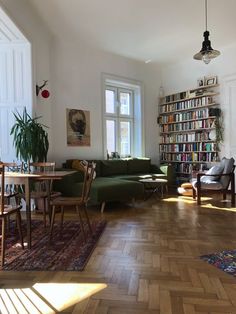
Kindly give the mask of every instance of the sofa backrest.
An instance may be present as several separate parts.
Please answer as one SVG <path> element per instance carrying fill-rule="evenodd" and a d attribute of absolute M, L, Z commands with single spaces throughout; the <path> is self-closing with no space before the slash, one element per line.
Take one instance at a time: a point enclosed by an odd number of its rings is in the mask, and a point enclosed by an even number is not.
<path fill-rule="evenodd" d="M 127 174 L 127 161 L 122 159 L 119 159 L 115 160 L 102 160 L 101 163 L 101 172 L 102 176 L 109 176 L 123 174 Z"/>
<path fill-rule="evenodd" d="M 127 162 L 127 166 L 128 170 L 127 173 L 129 174 L 146 173 L 150 173 L 151 169 L 151 162 L 150 158 L 135 158 L 131 159 L 128 159 Z"/>
<path fill-rule="evenodd" d="M 92 161 L 96 163 L 96 169 L 95 169 L 97 177 L 102 176 L 110 176 L 126 174 L 146 174 L 151 173 L 152 169 L 151 168 L 151 162 L 150 158 L 130 158 L 126 159 L 104 160 L 89 160 L 87 161 Z M 82 171 L 80 163 L 82 161 L 78 159 L 70 159 L 65 161 L 67 162 L 63 165 L 65 168 L 74 169 L 78 171 Z"/>

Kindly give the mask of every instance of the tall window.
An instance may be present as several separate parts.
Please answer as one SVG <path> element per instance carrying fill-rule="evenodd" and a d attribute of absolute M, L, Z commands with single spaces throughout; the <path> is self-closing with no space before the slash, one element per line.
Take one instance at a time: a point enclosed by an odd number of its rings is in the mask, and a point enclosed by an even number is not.
<path fill-rule="evenodd" d="M 112 86 L 106 85 L 105 96 L 105 117 L 106 139 L 106 146 L 108 154 L 111 155 L 112 152 L 117 152 L 121 157 L 125 157 L 133 155 L 133 148 L 134 112 L 134 93 L 131 89 L 120 88 Z"/>

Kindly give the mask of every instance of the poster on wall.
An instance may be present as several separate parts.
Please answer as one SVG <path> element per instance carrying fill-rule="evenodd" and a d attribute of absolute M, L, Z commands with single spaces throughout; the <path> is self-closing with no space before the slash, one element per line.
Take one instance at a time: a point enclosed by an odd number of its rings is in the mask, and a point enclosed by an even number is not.
<path fill-rule="evenodd" d="M 90 146 L 90 111 L 74 109 L 66 109 L 66 113 L 67 135 L 67 145 L 70 146 Z"/>

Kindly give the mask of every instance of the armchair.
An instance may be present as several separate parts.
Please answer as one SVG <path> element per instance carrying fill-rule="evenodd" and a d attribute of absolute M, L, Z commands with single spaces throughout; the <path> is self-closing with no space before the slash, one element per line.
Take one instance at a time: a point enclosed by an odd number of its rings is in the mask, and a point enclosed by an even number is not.
<path fill-rule="evenodd" d="M 235 204 L 235 182 L 234 171 L 235 167 L 233 158 L 228 159 L 224 157 L 221 161 L 219 166 L 215 166 L 210 169 L 207 173 L 197 173 L 197 179 L 192 181 L 193 191 L 193 199 L 196 199 L 197 195 L 197 204 L 201 206 L 201 197 L 203 193 L 211 193 L 216 192 L 214 193 L 222 192 L 224 201 L 229 190 L 229 186 L 231 186 L 230 190 L 231 198 L 231 205 L 234 206 Z"/>

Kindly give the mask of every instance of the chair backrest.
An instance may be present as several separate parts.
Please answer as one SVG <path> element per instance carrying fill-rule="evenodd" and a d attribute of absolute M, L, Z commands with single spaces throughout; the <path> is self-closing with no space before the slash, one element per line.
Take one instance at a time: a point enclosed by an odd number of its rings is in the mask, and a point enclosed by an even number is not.
<path fill-rule="evenodd" d="M 95 171 L 96 165 L 96 163 L 92 162 L 89 163 L 85 161 L 84 161 L 81 163 L 84 168 L 84 179 L 82 193 L 82 201 L 85 203 L 87 203 L 89 199 L 92 182 L 94 179 L 96 175 Z"/>
<path fill-rule="evenodd" d="M 0 213 L 3 214 L 4 210 L 4 200 L 5 184 L 5 167 L 3 163 L 0 163 L 0 169 L 1 183 L 0 190 L 1 188 L 0 203 Z"/>
<path fill-rule="evenodd" d="M 224 157 L 219 164 L 224 167 L 222 168 L 224 169 L 222 174 L 227 174 L 229 175 L 225 175 L 221 176 L 220 180 L 219 180 L 222 185 L 224 189 L 227 189 L 229 185 L 231 179 L 231 175 L 233 171 L 234 173 L 234 162 L 235 162 L 234 158 L 232 158 L 228 159 Z"/>
<path fill-rule="evenodd" d="M 5 192 L 9 194 L 13 194 L 17 192 L 22 192 L 22 186 L 19 184 L 15 184 L 11 183 L 9 184 L 7 179 L 5 176 Z M 22 172 L 22 164 L 21 164 L 14 162 L 2 162 L 5 168 L 5 171 L 10 172 Z"/>
<path fill-rule="evenodd" d="M 4 166 L 5 166 L 5 170 L 7 171 L 11 171 L 16 172 L 21 171 L 22 167 L 21 169 L 22 165 L 20 164 L 15 163 L 17 162 L 3 162 Z"/>

